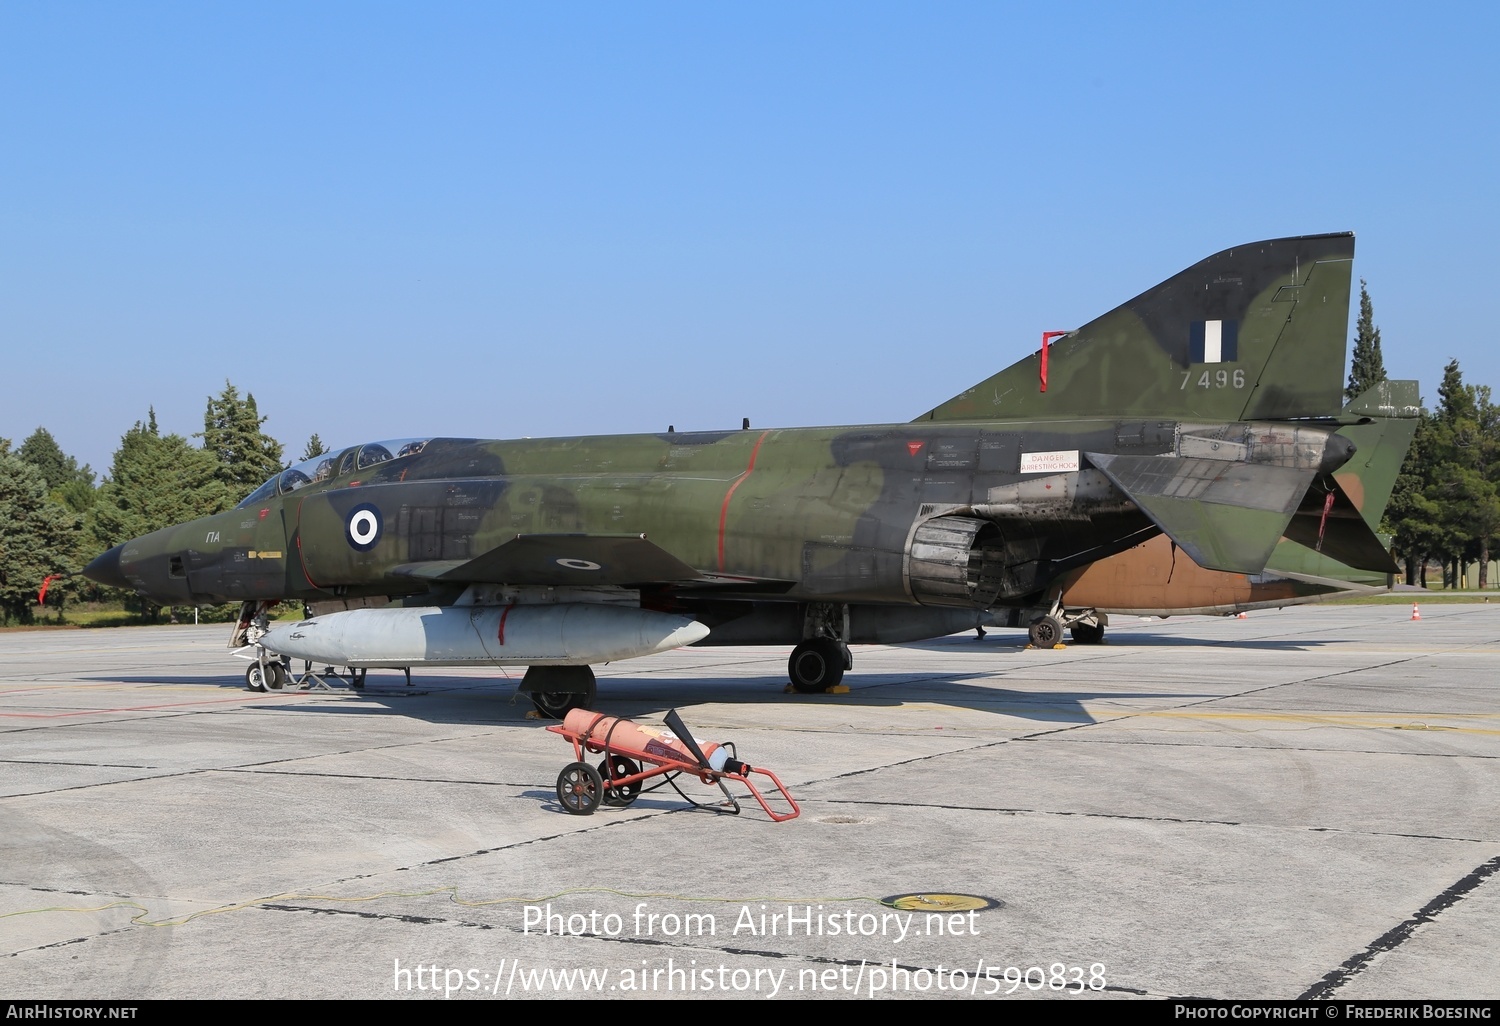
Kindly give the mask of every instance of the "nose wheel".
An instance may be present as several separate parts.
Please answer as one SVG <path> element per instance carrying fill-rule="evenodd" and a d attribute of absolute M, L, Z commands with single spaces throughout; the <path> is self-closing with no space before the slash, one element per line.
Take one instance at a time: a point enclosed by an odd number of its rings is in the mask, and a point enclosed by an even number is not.
<path fill-rule="evenodd" d="M 263 664 L 257 661 L 252 663 L 248 668 L 245 675 L 247 687 L 254 692 L 273 692 L 285 690 L 287 681 L 287 672 L 285 666 L 279 661 L 268 662 Z"/>

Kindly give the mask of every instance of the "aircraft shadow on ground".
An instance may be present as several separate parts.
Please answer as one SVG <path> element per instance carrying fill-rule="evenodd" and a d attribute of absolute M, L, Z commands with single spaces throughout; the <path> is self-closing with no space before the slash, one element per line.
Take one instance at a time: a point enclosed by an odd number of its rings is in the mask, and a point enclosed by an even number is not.
<path fill-rule="evenodd" d="M 1101 645 L 1068 644 L 1065 651 L 1097 652 L 1120 649 L 1164 647 L 1229 647 L 1268 651 L 1299 651 L 1347 643 L 1343 638 L 1227 639 L 1205 639 L 1172 635 L 1120 632 L 1110 634 Z M 997 654 L 1021 652 L 1027 650 L 1024 635 L 1019 640 L 1006 636 L 993 640 L 994 631 L 984 639 L 947 637 L 901 644 L 893 647 L 913 650 L 955 652 L 993 652 Z"/>
<path fill-rule="evenodd" d="M 687 678 L 601 678 L 595 708 L 598 713 L 653 720 L 672 708 L 683 710 L 706 704 L 785 706 L 790 713 L 801 708 L 897 709 L 909 705 L 935 706 L 1015 717 L 1042 723 L 1083 724 L 1098 722 L 1086 709 L 1086 703 L 1105 701 L 1158 700 L 1180 701 L 1218 697 L 1213 693 L 1184 690 L 1173 692 L 1051 690 L 1024 691 L 970 683 L 973 679 L 990 679 L 989 673 L 867 674 L 863 683 L 856 672 L 846 677 L 851 692 L 837 695 L 787 693 L 785 677 Z M 348 699 L 335 704 L 302 706 L 299 711 L 312 713 L 402 715 L 437 723 L 526 722 L 544 726 L 554 721 L 525 719 L 532 704 L 515 692 L 513 680 L 415 675 L 409 688 L 401 676 L 378 677 L 372 674 L 361 692 L 345 688 L 312 693 Z M 177 676 L 89 678 L 129 684 L 210 685 L 250 695 L 241 677 Z M 294 700 L 307 693 L 289 689 L 283 697 Z M 274 702 L 280 695 L 262 695 L 264 702 Z"/>

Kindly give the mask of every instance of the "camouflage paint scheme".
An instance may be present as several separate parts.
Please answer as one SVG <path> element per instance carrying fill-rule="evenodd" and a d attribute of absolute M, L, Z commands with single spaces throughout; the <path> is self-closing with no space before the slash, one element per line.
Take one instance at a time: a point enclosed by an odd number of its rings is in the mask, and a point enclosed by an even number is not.
<path fill-rule="evenodd" d="M 429 439 L 410 453 L 360 469 L 360 446 L 339 453 L 337 474 L 281 495 L 272 481 L 238 509 L 125 542 L 96 559 L 85 573 L 169 605 L 393 596 L 418 604 L 631 600 L 646 608 L 689 614 L 712 629 L 704 644 L 809 644 L 818 639 L 848 642 L 913 640 L 974 626 L 995 606 L 1040 606 L 1061 576 L 1165 532 L 1205 568 L 1257 574 L 1281 538 L 1332 494 L 1340 514 L 1353 506 L 1332 475 L 1354 451 L 1334 417 L 1341 395 L 1354 239 L 1337 234 L 1266 241 L 1218 253 L 1054 343 L 1044 392 L 1034 354 L 907 424 L 516 440 Z M 1390 560 L 1361 518 L 1341 515 L 1328 521 L 1330 549 L 1350 565 L 1385 573 Z"/>
<path fill-rule="evenodd" d="M 1390 574 L 1355 569 L 1317 550 L 1317 538 L 1301 532 L 1308 545 L 1283 536 L 1261 575 L 1233 574 L 1202 569 L 1162 534 L 1124 552 L 1063 575 L 1057 584 L 1060 604 L 1071 619 L 1086 611 L 1146 615 L 1218 614 L 1320 601 L 1328 598 L 1389 589 L 1393 580 Z M 1356 512 L 1372 531 L 1377 530 L 1414 434 L 1421 409 L 1417 381 L 1384 381 L 1349 404 L 1339 415 L 1344 424 L 1339 431 L 1357 445 L 1356 456 L 1333 475 L 1353 506 L 1338 511 L 1346 517 Z M 1098 640 L 1096 633 L 1085 630 L 1075 640 Z"/>

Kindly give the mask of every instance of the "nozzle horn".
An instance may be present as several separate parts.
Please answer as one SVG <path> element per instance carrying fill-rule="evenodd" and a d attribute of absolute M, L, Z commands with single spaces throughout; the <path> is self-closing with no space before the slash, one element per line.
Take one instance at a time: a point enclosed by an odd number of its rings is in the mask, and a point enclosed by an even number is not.
<path fill-rule="evenodd" d="M 664 722 L 672 731 L 693 756 L 698 760 L 700 768 L 706 770 L 710 768 L 707 758 L 681 719 L 676 710 L 672 708 L 664 717 Z"/>

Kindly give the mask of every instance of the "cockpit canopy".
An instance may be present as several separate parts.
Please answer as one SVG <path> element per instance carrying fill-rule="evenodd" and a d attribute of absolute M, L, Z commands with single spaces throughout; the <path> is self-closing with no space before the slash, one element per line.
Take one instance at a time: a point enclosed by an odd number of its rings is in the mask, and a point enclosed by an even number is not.
<path fill-rule="evenodd" d="M 390 440 L 370 443 L 335 452 L 326 453 L 287 468 L 265 482 L 235 507 L 242 508 L 262 502 L 279 495 L 285 495 L 305 487 L 394 460 L 421 453 L 431 439 Z"/>

